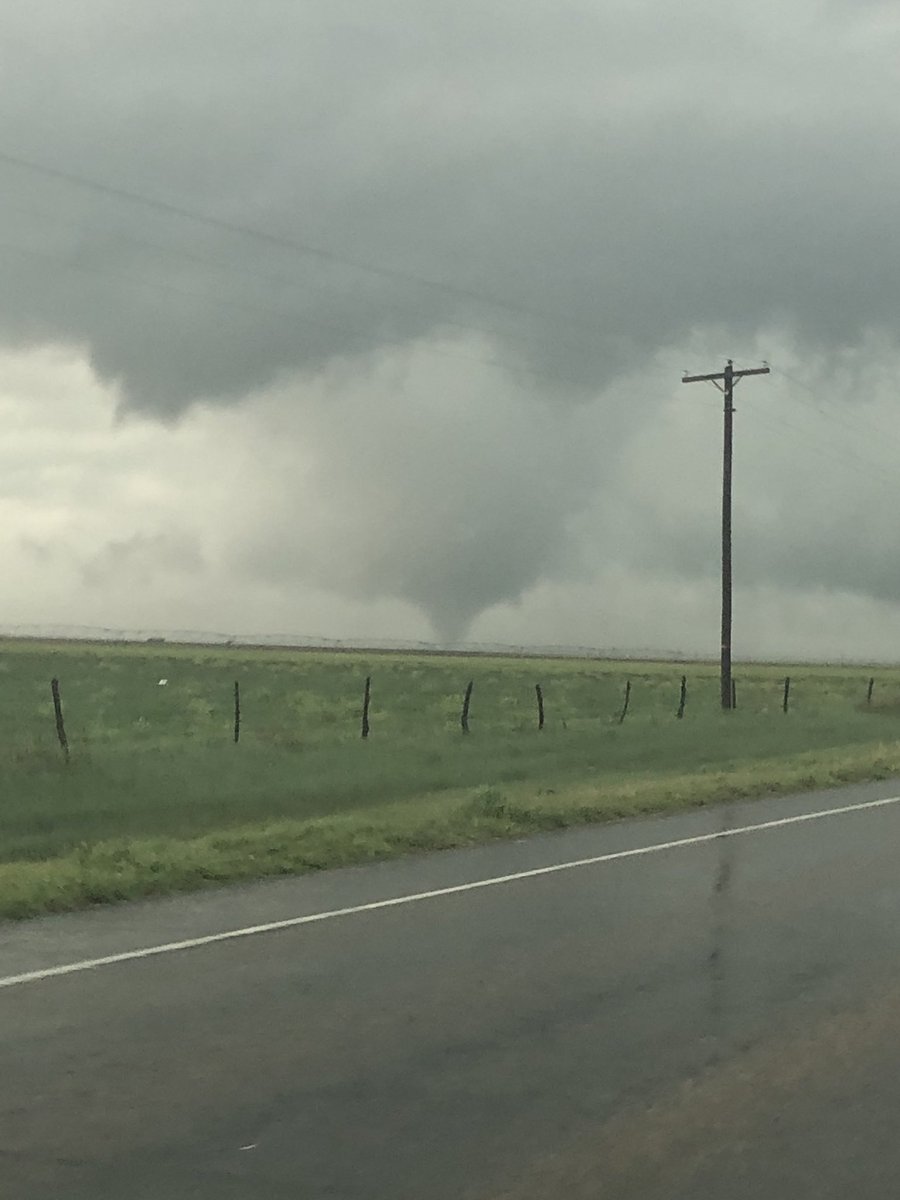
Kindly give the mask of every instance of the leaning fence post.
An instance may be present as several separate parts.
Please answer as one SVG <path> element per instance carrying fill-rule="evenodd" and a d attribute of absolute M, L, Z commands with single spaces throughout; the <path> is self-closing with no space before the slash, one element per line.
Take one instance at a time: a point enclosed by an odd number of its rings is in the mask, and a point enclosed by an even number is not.
<path fill-rule="evenodd" d="M 470 704 L 474 681 L 469 681 L 466 687 L 463 702 L 460 721 L 462 731 L 465 735 L 469 733 L 469 723 L 468 723 Z"/>
<path fill-rule="evenodd" d="M 543 730 L 545 719 L 543 697 L 541 685 L 539 683 L 535 685 L 538 713 L 538 729 Z"/>
<path fill-rule="evenodd" d="M 686 676 L 682 675 L 681 680 L 679 704 L 677 714 L 677 719 L 682 719 L 684 715 L 687 691 L 687 685 Z"/>
<path fill-rule="evenodd" d="M 233 739 L 235 744 L 238 744 L 240 735 L 241 714 L 239 681 L 234 681 L 234 716 Z"/>
<path fill-rule="evenodd" d="M 866 700 L 867 704 L 871 704 L 874 685 L 875 680 L 874 677 L 870 677 L 868 684 L 867 693 L 867 698 Z"/>
<path fill-rule="evenodd" d="M 789 701 L 791 680 L 789 676 L 786 676 L 784 683 L 783 706 L 783 712 L 787 713 L 789 709 Z"/>
<path fill-rule="evenodd" d="M 64 725 L 59 683 L 58 678 L 54 677 L 51 681 L 51 689 L 54 707 L 56 730 L 59 742 L 67 764 L 69 760 L 69 747 Z"/>
<path fill-rule="evenodd" d="M 370 729 L 369 720 L 370 693 L 371 689 L 371 677 L 367 675 L 365 684 L 362 717 L 361 736 L 364 740 L 368 737 Z"/>
<path fill-rule="evenodd" d="M 619 718 L 618 722 L 620 725 L 624 722 L 629 706 L 631 690 L 631 682 L 629 678 L 626 683 L 623 706 Z"/>

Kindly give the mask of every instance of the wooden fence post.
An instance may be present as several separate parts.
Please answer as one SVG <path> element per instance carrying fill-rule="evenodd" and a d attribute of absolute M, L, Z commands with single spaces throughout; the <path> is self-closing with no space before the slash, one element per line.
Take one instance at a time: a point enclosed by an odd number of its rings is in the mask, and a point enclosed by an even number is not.
<path fill-rule="evenodd" d="M 789 711 L 789 705 L 790 687 L 791 681 L 789 676 L 786 676 L 784 683 L 783 706 L 783 712 L 786 713 Z"/>
<path fill-rule="evenodd" d="M 538 729 L 543 730 L 545 719 L 543 697 L 541 686 L 539 683 L 535 685 L 538 713 Z"/>
<path fill-rule="evenodd" d="M 371 688 L 371 677 L 367 675 L 365 683 L 362 718 L 361 737 L 366 740 L 370 732 L 369 716 L 369 712 Z"/>
<path fill-rule="evenodd" d="M 685 709 L 687 692 L 687 685 L 686 676 L 682 675 L 681 680 L 679 705 L 677 713 L 677 719 L 683 719 Z"/>
<path fill-rule="evenodd" d="M 462 731 L 465 735 L 469 733 L 469 714 L 470 704 L 474 681 L 469 681 L 466 687 L 464 696 L 460 722 Z"/>
<path fill-rule="evenodd" d="M 239 680 L 234 682 L 234 718 L 233 739 L 235 744 L 239 743 L 241 716 Z"/>
<path fill-rule="evenodd" d="M 629 678 L 626 682 L 623 707 L 619 716 L 618 722 L 620 725 L 624 722 L 629 706 L 631 690 L 631 682 Z"/>
<path fill-rule="evenodd" d="M 54 677 L 51 682 L 51 690 L 54 707 L 56 730 L 59 742 L 67 764 L 69 760 L 70 752 L 64 725 L 59 683 L 58 678 Z"/>
<path fill-rule="evenodd" d="M 866 704 L 871 704 L 874 685 L 875 680 L 874 677 L 871 677 L 868 682 L 867 697 Z"/>

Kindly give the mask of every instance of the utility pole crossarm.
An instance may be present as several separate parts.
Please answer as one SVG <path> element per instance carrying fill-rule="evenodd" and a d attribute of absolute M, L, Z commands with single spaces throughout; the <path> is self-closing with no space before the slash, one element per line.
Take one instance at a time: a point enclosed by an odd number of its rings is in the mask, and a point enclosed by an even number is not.
<path fill-rule="evenodd" d="M 684 375 L 682 379 L 682 383 L 688 383 L 723 380 L 725 377 L 723 372 L 718 373 L 697 375 Z"/>
<path fill-rule="evenodd" d="M 695 375 L 685 375 L 681 378 L 683 383 L 705 382 L 706 381 L 715 382 L 726 378 L 725 372 L 720 372 L 716 373 Z M 736 380 L 745 376 L 770 374 L 770 367 L 762 367 L 749 369 L 735 370 L 731 372 L 733 380 Z"/>
<path fill-rule="evenodd" d="M 746 376 L 761 375 L 766 375 L 770 373 L 770 368 L 766 366 L 764 367 L 748 369 L 736 370 L 733 373 L 735 379 Z"/>

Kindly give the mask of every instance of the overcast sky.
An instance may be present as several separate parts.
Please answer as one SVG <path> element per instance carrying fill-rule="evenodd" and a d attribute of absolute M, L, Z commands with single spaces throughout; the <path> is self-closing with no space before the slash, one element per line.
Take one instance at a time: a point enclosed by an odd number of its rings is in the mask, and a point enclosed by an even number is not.
<path fill-rule="evenodd" d="M 79 0 L 4 1 L 0 69 L 0 623 L 521 643 L 717 652 L 721 397 L 710 384 L 683 387 L 680 374 L 771 362 L 772 375 L 743 381 L 736 392 L 735 533 L 737 654 L 900 658 L 900 235 L 900 5 L 863 0 L 726 3 L 716 0 L 357 0 Z"/>

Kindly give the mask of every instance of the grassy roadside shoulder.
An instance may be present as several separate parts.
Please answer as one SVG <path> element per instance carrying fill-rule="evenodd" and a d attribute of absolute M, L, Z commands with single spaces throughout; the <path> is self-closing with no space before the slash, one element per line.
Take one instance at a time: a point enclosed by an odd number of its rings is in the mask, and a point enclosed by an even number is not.
<path fill-rule="evenodd" d="M 287 820 L 263 822 L 190 839 L 136 838 L 101 841 L 53 859 L 0 863 L 0 919 L 17 919 L 132 899 L 201 889 L 206 887 L 383 860 L 417 852 L 465 846 L 507 837 L 645 815 L 674 812 L 730 801 L 900 776 L 900 741 L 859 744 L 689 773 L 658 773 L 571 782 L 555 790 L 526 784 L 497 785 L 426 795 L 399 803 L 307 821 Z"/>

